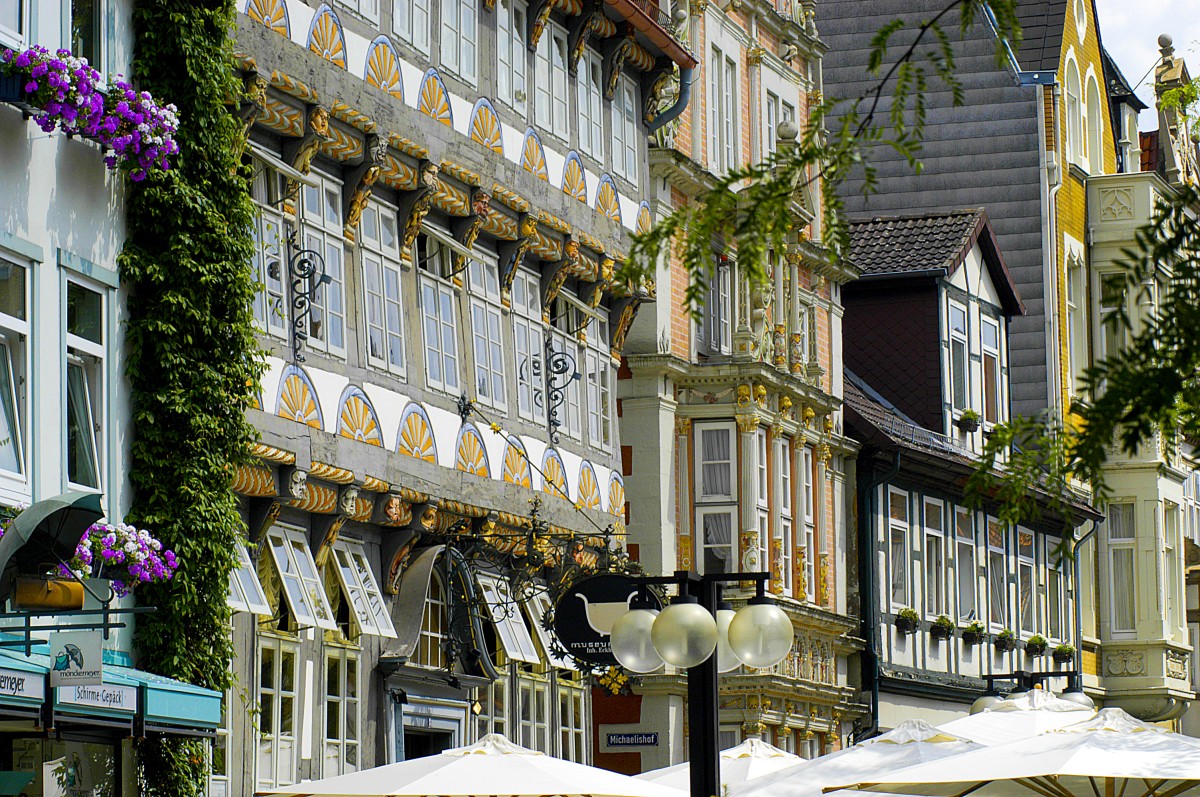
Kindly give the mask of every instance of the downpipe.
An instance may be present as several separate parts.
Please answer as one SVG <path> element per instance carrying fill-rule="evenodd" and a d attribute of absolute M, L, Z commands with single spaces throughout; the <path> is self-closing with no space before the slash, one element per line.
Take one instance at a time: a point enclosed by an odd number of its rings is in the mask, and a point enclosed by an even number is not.
<path fill-rule="evenodd" d="M 661 113 L 647 125 L 646 136 L 652 135 L 667 124 L 680 116 L 686 109 L 690 101 L 692 87 L 694 68 L 681 68 L 679 76 L 680 89 L 676 102 L 670 107 Z"/>

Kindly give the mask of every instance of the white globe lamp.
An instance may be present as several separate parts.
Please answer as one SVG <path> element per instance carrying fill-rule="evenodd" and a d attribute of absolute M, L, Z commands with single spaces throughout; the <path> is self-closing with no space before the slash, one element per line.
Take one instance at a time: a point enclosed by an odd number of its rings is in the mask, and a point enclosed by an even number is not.
<path fill-rule="evenodd" d="M 718 672 L 724 673 L 729 672 L 741 666 L 741 661 L 733 651 L 729 644 L 728 630 L 735 613 L 729 603 L 722 602 L 716 614 L 717 631 L 718 635 L 716 652 Z"/>
<path fill-rule="evenodd" d="M 648 609 L 637 609 L 628 612 L 617 619 L 612 626 L 610 637 L 611 650 L 620 665 L 631 672 L 640 673 L 648 673 L 659 669 L 663 664 L 663 658 L 656 652 L 651 635 L 651 629 L 659 612 Z"/>
<path fill-rule="evenodd" d="M 737 611 L 728 628 L 728 639 L 731 650 L 746 665 L 756 668 L 766 668 L 771 667 L 783 660 L 791 649 L 794 641 L 794 632 L 792 624 L 786 613 L 770 598 L 760 594 L 746 602 L 746 606 Z"/>
<path fill-rule="evenodd" d="M 663 610 L 653 622 L 651 633 L 654 648 L 666 663 L 681 668 L 689 668 L 699 665 L 712 655 L 717 646 L 718 633 L 716 619 L 693 596 L 683 595 L 675 598 L 670 606 Z"/>

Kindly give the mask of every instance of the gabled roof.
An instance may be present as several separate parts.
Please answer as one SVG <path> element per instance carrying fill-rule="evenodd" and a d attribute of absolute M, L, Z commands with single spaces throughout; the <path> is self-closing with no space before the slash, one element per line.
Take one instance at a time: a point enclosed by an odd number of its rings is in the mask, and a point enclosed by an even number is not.
<path fill-rule="evenodd" d="M 1016 54 L 1021 72 L 1047 71 L 1057 73 L 1060 62 L 1063 34 L 1067 11 L 1067 0 L 1018 0 L 1016 10 L 1023 38 Z"/>
<path fill-rule="evenodd" d="M 979 244 L 990 276 L 1000 297 L 1006 315 L 1023 315 L 1025 310 L 999 249 L 985 210 L 975 208 L 941 212 L 849 220 L 850 243 L 849 260 L 861 269 L 863 279 L 950 276 L 960 267 L 974 244 Z"/>
<path fill-rule="evenodd" d="M 1110 100 L 1126 103 L 1137 110 L 1145 110 L 1149 107 L 1137 96 L 1107 49 L 1101 46 L 1101 54 L 1104 74 L 1107 87 L 1107 92 Z"/>

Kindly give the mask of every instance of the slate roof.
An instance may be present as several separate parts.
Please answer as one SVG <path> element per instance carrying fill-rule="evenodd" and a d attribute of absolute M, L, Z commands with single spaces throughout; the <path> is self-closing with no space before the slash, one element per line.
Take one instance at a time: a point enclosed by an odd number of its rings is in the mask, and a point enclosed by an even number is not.
<path fill-rule="evenodd" d="M 1138 97 L 1107 49 L 1101 46 L 1101 54 L 1104 74 L 1107 86 L 1107 90 L 1110 100 L 1124 102 L 1138 110 L 1145 110 L 1149 107 Z"/>
<path fill-rule="evenodd" d="M 1020 70 L 1024 72 L 1046 71 L 1057 72 L 1059 66 L 1065 20 L 1067 13 L 1067 0 L 1018 0 L 1016 10 L 1022 33 L 1022 39 L 1016 54 Z"/>

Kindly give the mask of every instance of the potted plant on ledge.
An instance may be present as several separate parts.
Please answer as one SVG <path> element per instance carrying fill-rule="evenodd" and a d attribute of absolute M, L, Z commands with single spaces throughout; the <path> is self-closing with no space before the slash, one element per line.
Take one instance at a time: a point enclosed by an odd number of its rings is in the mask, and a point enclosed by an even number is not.
<path fill-rule="evenodd" d="M 953 621 L 947 615 L 939 615 L 933 622 L 930 628 L 931 637 L 936 640 L 947 639 L 952 638 L 955 628 Z"/>
<path fill-rule="evenodd" d="M 1016 638 L 1014 633 L 1009 629 L 1003 629 L 996 637 L 993 644 L 995 651 L 1002 653 L 1011 651 L 1016 648 Z"/>
<path fill-rule="evenodd" d="M 967 433 L 973 433 L 979 429 L 981 417 L 978 413 L 970 409 L 966 409 L 960 415 L 956 422 L 959 429 Z"/>
<path fill-rule="evenodd" d="M 1053 659 L 1056 663 L 1061 664 L 1070 663 L 1073 659 L 1076 651 L 1075 647 L 1067 643 L 1063 643 L 1056 646 L 1052 652 Z"/>
<path fill-rule="evenodd" d="M 1043 635 L 1035 634 L 1025 641 L 1025 654 L 1030 657 L 1035 657 L 1043 655 L 1046 651 L 1049 644 Z"/>
<path fill-rule="evenodd" d="M 975 646 L 980 644 L 983 640 L 985 633 L 985 629 L 981 621 L 973 621 L 964 628 L 962 634 L 963 642 L 968 646 Z"/>
<path fill-rule="evenodd" d="M 898 632 L 902 635 L 908 635 L 914 633 L 920 625 L 920 618 L 916 611 L 910 608 L 906 608 L 900 610 L 895 617 L 893 623 Z"/>

